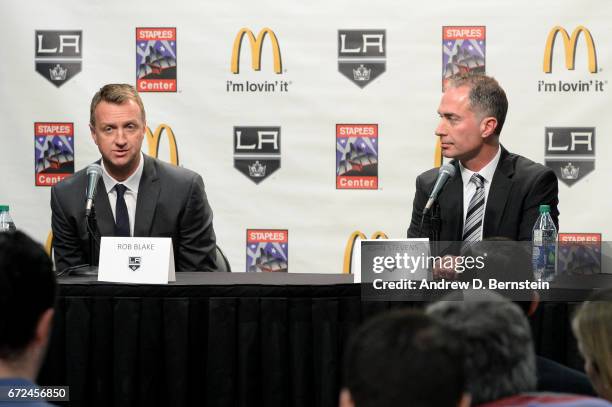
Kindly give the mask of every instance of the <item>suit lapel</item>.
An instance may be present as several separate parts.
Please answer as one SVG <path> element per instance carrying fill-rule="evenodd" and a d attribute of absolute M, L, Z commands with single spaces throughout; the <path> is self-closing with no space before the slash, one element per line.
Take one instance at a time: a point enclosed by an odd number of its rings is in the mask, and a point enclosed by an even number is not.
<path fill-rule="evenodd" d="M 513 163 L 506 149 L 500 146 L 501 150 L 500 160 L 494 174 L 490 189 L 488 194 L 483 227 L 483 237 L 493 237 L 498 235 L 500 223 L 503 217 L 505 207 L 513 184 L 512 177 L 514 173 Z"/>
<path fill-rule="evenodd" d="M 104 182 L 102 177 L 99 178 L 97 188 L 97 192 L 94 200 L 96 215 L 96 222 L 101 236 L 114 236 L 114 230 L 115 224 L 114 219 L 108 198 L 108 193 L 106 190 Z"/>
<path fill-rule="evenodd" d="M 149 236 L 151 227 L 155 212 L 159 195 L 160 189 L 159 181 L 154 160 L 143 154 L 145 160 L 142 175 L 139 186 L 136 209 L 134 231 L 134 236 Z"/>

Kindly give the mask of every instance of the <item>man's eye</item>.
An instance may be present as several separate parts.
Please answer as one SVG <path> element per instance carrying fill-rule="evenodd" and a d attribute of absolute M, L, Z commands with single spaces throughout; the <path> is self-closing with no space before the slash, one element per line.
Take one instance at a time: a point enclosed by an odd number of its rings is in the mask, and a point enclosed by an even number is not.
<path fill-rule="evenodd" d="M 108 133 L 111 132 L 112 132 L 113 128 L 112 130 L 112 127 L 106 127 L 105 126 L 104 131 Z"/>

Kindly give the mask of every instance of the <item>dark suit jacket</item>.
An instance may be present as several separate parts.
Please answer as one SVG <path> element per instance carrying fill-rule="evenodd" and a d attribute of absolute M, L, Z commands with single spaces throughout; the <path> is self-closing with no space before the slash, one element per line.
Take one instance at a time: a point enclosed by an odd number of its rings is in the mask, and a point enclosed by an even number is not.
<path fill-rule="evenodd" d="M 212 223 L 212 211 L 207 201 L 201 176 L 192 171 L 165 163 L 144 154 L 144 165 L 138 193 L 135 216 L 134 237 L 172 237 L 175 262 L 176 271 L 215 271 L 216 250 L 215 235 Z M 90 255 L 89 242 L 85 219 L 85 212 L 87 177 L 86 169 L 82 169 L 54 186 L 51 190 L 51 200 L 53 241 L 56 269 L 60 271 L 68 267 L 89 263 Z M 102 176 L 97 185 L 97 193 L 94 200 L 97 224 L 101 236 L 114 236 L 114 220 Z M 93 264 L 97 264 L 100 251 L 96 247 Z"/>
<path fill-rule="evenodd" d="M 537 382 L 537 391 L 546 392 L 571 393 L 592 396 L 597 396 L 586 374 L 558 363 L 552 360 L 540 356 L 536 356 Z"/>
<path fill-rule="evenodd" d="M 533 227 L 539 215 L 539 205 L 544 204 L 550 205 L 552 218 L 558 230 L 558 182 L 556 176 L 552 170 L 521 156 L 510 153 L 502 145 L 500 158 L 488 194 L 483 226 L 483 238 L 492 237 L 504 237 L 514 240 L 531 240 Z M 461 241 L 463 232 L 463 185 L 458 162 L 452 159 L 451 164 L 455 166 L 457 171 L 454 177 L 448 181 L 438 198 L 441 222 L 440 241 Z M 409 238 L 430 237 L 430 217 L 426 215 L 423 224 L 423 231 L 419 234 L 422 211 L 424 207 L 438 175 L 438 168 L 433 168 L 419 175 L 416 181 L 416 190 L 411 221 L 408 233 Z"/>

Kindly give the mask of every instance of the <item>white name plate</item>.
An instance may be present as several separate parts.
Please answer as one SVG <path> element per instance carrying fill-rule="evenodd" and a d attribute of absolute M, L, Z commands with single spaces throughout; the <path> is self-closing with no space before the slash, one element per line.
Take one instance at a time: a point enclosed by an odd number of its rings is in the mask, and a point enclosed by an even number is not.
<path fill-rule="evenodd" d="M 166 284 L 170 281 L 176 281 L 173 248 L 171 238 L 120 237 L 102 237 L 101 242 L 98 275 L 98 281 L 146 284 Z"/>

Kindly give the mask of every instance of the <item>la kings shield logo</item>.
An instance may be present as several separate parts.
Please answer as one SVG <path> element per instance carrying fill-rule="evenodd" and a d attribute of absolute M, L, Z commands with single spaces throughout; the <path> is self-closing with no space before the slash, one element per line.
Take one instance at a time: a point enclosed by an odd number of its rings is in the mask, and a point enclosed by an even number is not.
<path fill-rule="evenodd" d="M 338 68 L 340 72 L 359 87 L 363 88 L 386 71 L 386 30 L 379 30 L 338 30 Z"/>
<path fill-rule="evenodd" d="M 558 178 L 560 180 L 567 185 L 571 186 L 593 171 L 595 167 L 595 127 L 545 127 L 545 164 L 554 171 Z"/>
<path fill-rule="evenodd" d="M 53 30 L 35 30 L 35 68 L 37 72 L 57 87 L 61 86 L 79 73 L 82 67 L 82 30 L 67 30 L 63 31 Z"/>
<path fill-rule="evenodd" d="M 273 127 L 236 126 L 234 129 L 234 167 L 257 184 L 264 180 L 280 168 L 281 127 Z"/>

